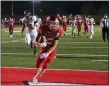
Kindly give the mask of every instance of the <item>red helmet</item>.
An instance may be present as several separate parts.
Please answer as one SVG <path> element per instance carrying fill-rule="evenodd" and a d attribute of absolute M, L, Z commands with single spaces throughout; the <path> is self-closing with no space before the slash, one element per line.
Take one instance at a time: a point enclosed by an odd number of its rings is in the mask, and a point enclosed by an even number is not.
<path fill-rule="evenodd" d="M 59 21 L 57 16 L 55 15 L 51 15 L 49 20 L 50 22 L 50 26 L 49 24 L 50 29 L 57 30 L 59 27 Z"/>

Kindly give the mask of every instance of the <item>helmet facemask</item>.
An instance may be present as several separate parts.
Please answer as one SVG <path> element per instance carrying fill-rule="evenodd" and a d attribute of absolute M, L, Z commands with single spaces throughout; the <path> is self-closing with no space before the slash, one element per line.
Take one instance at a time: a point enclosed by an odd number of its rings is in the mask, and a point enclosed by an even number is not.
<path fill-rule="evenodd" d="M 59 27 L 59 22 L 57 18 L 55 21 L 50 21 L 50 25 L 49 26 L 51 30 L 57 30 Z"/>

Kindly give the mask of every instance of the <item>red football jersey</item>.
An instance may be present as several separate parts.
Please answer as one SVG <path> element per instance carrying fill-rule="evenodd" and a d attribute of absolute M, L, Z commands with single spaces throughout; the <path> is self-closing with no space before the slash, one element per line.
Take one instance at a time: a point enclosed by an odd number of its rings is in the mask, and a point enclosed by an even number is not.
<path fill-rule="evenodd" d="M 14 19 L 12 17 L 9 21 L 9 25 L 14 25 Z"/>
<path fill-rule="evenodd" d="M 47 41 L 47 46 L 44 48 L 48 49 L 53 46 L 53 42 L 55 39 L 59 39 L 63 34 L 63 30 L 60 28 L 59 28 L 56 30 L 49 30 L 51 29 L 47 26 L 49 25 L 41 24 L 39 30 L 38 29 L 38 34 L 42 35 L 40 36 L 45 36 Z"/>
<path fill-rule="evenodd" d="M 66 26 L 67 24 L 67 19 L 62 19 L 62 25 Z"/>
<path fill-rule="evenodd" d="M 50 19 L 49 21 L 50 17 L 51 16 L 47 16 L 46 21 L 46 25 L 49 25 L 50 23 Z"/>
<path fill-rule="evenodd" d="M 82 25 L 82 20 L 83 19 L 79 18 L 77 20 L 77 25 Z"/>

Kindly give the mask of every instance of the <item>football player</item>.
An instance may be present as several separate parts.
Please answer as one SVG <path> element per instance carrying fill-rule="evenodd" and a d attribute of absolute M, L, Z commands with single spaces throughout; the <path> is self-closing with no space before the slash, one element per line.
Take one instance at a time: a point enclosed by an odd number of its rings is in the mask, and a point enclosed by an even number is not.
<path fill-rule="evenodd" d="M 15 20 L 11 17 L 9 20 L 9 30 L 10 38 L 13 37 L 14 25 Z"/>
<path fill-rule="evenodd" d="M 22 23 L 23 27 L 22 25 L 21 36 L 22 36 L 24 31 L 26 27 L 26 18 L 29 16 L 28 11 L 29 10 L 25 10 L 24 13 L 24 18 L 22 19 Z"/>
<path fill-rule="evenodd" d="M 77 21 L 75 16 L 73 20 L 72 18 L 69 22 L 70 25 L 73 38 L 75 37 L 77 28 Z"/>
<path fill-rule="evenodd" d="M 37 34 L 38 25 L 37 24 L 37 17 L 36 16 L 32 16 L 29 11 L 27 14 L 26 12 L 26 22 L 25 20 L 26 24 L 25 22 L 26 28 L 26 32 L 25 41 L 29 46 L 30 44 L 32 49 L 33 47 L 33 42 L 35 41 Z M 35 49 L 35 46 L 34 47 Z M 35 54 L 35 53 L 34 52 L 34 54 Z"/>
<path fill-rule="evenodd" d="M 52 62 L 56 57 L 56 48 L 58 44 L 59 39 L 63 34 L 64 30 L 59 27 L 59 21 L 57 16 L 53 15 L 51 15 L 49 20 L 50 24 L 48 25 L 44 24 L 40 25 L 39 32 L 38 31 L 38 36 L 36 38 L 36 42 L 34 42 L 34 45 L 42 47 L 41 48 L 41 49 L 37 56 L 36 57 L 36 68 L 38 68 L 37 74 L 34 76 L 33 81 L 34 83 L 38 83 L 37 81 L 40 76 L 45 72 L 47 68 Z M 43 38 L 47 40 L 40 43 L 38 41 L 40 37 L 44 37 Z"/>
<path fill-rule="evenodd" d="M 80 36 L 81 29 L 82 23 L 82 19 L 81 15 L 78 15 L 77 20 L 77 26 L 78 32 L 78 36 Z"/>
<path fill-rule="evenodd" d="M 92 38 L 94 34 L 94 26 L 95 22 L 94 17 L 93 19 L 90 15 L 89 17 L 89 26 L 90 38 Z"/>
<path fill-rule="evenodd" d="M 86 15 L 83 20 L 84 30 L 84 34 L 88 35 L 87 36 L 88 38 L 89 26 L 89 19 Z"/>

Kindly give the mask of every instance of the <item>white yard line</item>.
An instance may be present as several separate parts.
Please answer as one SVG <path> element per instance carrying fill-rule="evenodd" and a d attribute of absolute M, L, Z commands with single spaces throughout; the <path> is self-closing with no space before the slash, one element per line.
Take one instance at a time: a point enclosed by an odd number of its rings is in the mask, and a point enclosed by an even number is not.
<path fill-rule="evenodd" d="M 15 32 L 22 32 L 20 31 L 12 31 Z M 6 30 L 5 32 L 10 32 Z"/>
<path fill-rule="evenodd" d="M 1 43 L 6 43 L 15 42 L 19 43 L 17 42 L 24 42 L 26 40 L 22 39 L 19 39 L 21 40 L 17 40 L 7 41 L 2 41 L 1 39 Z M 63 44 L 67 43 L 71 44 L 69 43 L 107 43 L 105 42 L 72 42 L 68 41 L 70 42 L 63 42 Z M 62 41 L 61 40 L 61 42 L 62 42 Z M 60 43 L 59 42 L 59 44 L 60 44 Z"/>
<path fill-rule="evenodd" d="M 88 48 L 107 48 L 108 50 L 108 47 L 74 47 L 72 46 L 68 47 L 62 46 L 60 45 L 56 48 L 60 48 L 64 47 L 66 50 L 66 48 L 69 49 L 67 48 L 72 49 L 76 49 L 74 48 L 79 49 L 77 48 L 81 49 L 79 48 L 85 48 L 83 49 Z M 10 46 L 14 48 L 15 47 L 15 48 L 20 47 L 27 47 L 29 46 Z M 3 46 L 6 47 L 11 47 L 9 46 Z M 13 42 L 14 42 L 14 41 L 13 40 Z"/>
<path fill-rule="evenodd" d="M 95 55 L 83 54 L 55 54 L 58 56 L 81 56 L 94 57 L 105 56 L 109 56 L 107 55 Z M 32 53 L 0 53 L 3 55 L 32 55 Z"/>
<path fill-rule="evenodd" d="M 109 60 L 93 60 L 91 61 L 96 61 L 100 62 L 105 61 L 105 62 L 109 61 Z"/>
<path fill-rule="evenodd" d="M 60 70 L 64 70 L 75 71 L 85 71 L 98 72 L 107 72 L 109 71 L 105 71 L 93 70 L 87 70 L 75 69 L 46 69 L 49 70 L 58 70 L 56 71 Z M 31 70 L 32 69 L 36 69 L 38 68 L 33 68 L 21 67 L 0 67 L 3 68 L 11 68 L 15 69 L 13 68 L 22 69 L 26 69 Z"/>

